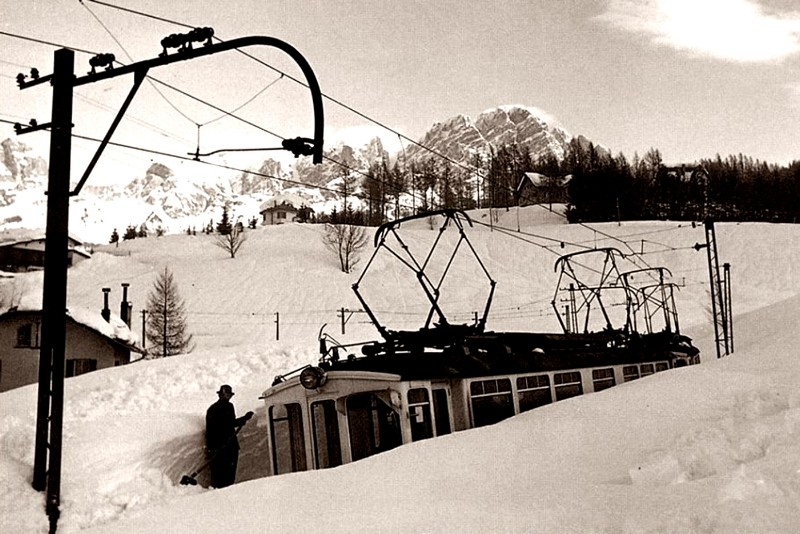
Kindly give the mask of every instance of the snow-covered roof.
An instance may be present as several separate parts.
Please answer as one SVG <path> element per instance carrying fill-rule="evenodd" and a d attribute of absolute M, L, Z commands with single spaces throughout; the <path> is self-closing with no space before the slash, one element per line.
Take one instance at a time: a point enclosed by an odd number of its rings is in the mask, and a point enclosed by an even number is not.
<path fill-rule="evenodd" d="M 523 185 L 528 181 L 535 187 L 542 187 L 548 179 L 555 178 L 558 184 L 563 186 L 571 180 L 572 175 L 561 176 L 557 177 L 549 177 L 539 173 L 531 172 L 526 172 L 521 179 L 517 189 L 518 191 L 522 189 Z"/>
<path fill-rule="evenodd" d="M 29 229 L 22 228 L 18 229 L 11 229 L 3 231 L 0 235 L 0 246 L 11 246 L 19 244 L 28 243 L 34 241 L 44 240 L 46 236 L 45 230 L 39 229 Z M 73 235 L 67 236 L 74 246 L 84 245 L 82 241 Z"/>
<path fill-rule="evenodd" d="M 284 193 L 271 198 L 262 203 L 259 209 L 259 214 L 272 208 L 278 207 L 283 205 L 291 207 L 297 210 L 309 203 L 305 199 L 298 195 Z"/>
<path fill-rule="evenodd" d="M 142 351 L 138 344 L 138 338 L 120 317 L 112 314 L 107 322 L 98 311 L 75 307 L 67 310 L 67 316 L 77 323 L 113 341 L 123 345 L 132 350 L 138 352 Z M 33 307 L 25 306 L 11 308 L 0 313 L 0 320 L 18 314 L 31 314 L 38 315 L 42 313 L 41 307 Z"/>

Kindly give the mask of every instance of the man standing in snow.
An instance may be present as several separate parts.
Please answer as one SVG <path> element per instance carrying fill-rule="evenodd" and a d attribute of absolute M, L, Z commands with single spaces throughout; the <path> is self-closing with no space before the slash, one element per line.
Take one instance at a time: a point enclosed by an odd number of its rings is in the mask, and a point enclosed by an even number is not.
<path fill-rule="evenodd" d="M 234 483 L 238 461 L 239 445 L 236 434 L 241 427 L 252 418 L 254 412 L 250 411 L 237 420 L 235 410 L 230 400 L 234 394 L 230 385 L 222 385 L 218 391 L 219 400 L 209 407 L 206 414 L 206 448 L 210 461 L 211 485 L 215 488 L 227 487 Z"/>

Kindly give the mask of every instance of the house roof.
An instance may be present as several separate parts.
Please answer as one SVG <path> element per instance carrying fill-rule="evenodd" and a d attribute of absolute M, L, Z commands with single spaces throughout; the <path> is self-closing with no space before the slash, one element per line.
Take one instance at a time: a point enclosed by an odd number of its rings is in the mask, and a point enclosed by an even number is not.
<path fill-rule="evenodd" d="M 533 187 L 541 187 L 546 184 L 547 180 L 554 179 L 557 185 L 562 187 L 568 183 L 572 179 L 572 175 L 561 176 L 557 177 L 549 177 L 539 173 L 531 172 L 527 172 L 523 174 L 516 191 L 521 191 L 524 185 L 529 182 Z"/>
<path fill-rule="evenodd" d="M 20 229 L 13 229 L 5 231 L 0 234 L 0 247 L 11 246 L 45 240 L 46 236 L 45 232 L 42 230 Z M 74 247 L 82 246 L 84 243 L 73 235 L 68 235 L 69 244 Z"/>
<path fill-rule="evenodd" d="M 262 203 L 259 209 L 259 214 L 268 211 L 273 211 L 277 208 L 286 209 L 290 209 L 297 211 L 303 206 L 307 205 L 307 201 L 299 195 L 285 193 L 276 196 Z"/>
<path fill-rule="evenodd" d="M 107 339 L 112 342 L 123 346 L 134 352 L 144 352 L 138 345 L 138 340 L 131 330 L 120 317 L 112 314 L 108 322 L 97 311 L 81 308 L 67 309 L 67 318 Z M 29 315 L 40 316 L 43 310 L 39 309 L 27 308 L 20 309 L 13 307 L 0 314 L 0 322 L 13 317 Z"/>

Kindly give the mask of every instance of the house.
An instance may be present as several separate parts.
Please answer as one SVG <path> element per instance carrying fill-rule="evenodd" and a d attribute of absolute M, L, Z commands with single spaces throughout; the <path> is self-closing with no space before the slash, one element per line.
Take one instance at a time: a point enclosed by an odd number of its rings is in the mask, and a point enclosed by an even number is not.
<path fill-rule="evenodd" d="M 21 272 L 44 269 L 45 238 L 43 235 L 30 236 L 19 235 L 15 238 L 0 243 L 0 270 L 8 272 Z M 68 267 L 90 257 L 90 253 L 85 249 L 82 242 L 69 235 L 68 242 Z"/>
<path fill-rule="evenodd" d="M 122 318 L 111 314 L 108 308 L 106 291 L 106 307 L 100 312 L 79 308 L 67 310 L 65 376 L 70 377 L 101 369 L 130 363 L 133 354 L 141 353 L 129 326 Z M 24 309 L 12 308 L 0 315 L 0 392 L 37 382 L 40 353 L 42 310 L 38 309 Z M 130 319 L 130 304 L 122 301 L 123 312 Z"/>
<path fill-rule="evenodd" d="M 520 206 L 524 206 L 536 204 L 562 204 L 568 202 L 568 184 L 572 177 L 571 175 L 556 177 L 550 177 L 534 172 L 525 172 L 517 188 L 517 196 Z"/>
<path fill-rule="evenodd" d="M 263 203 L 258 211 L 262 217 L 262 225 L 272 225 L 281 224 L 289 222 L 306 222 L 312 212 L 311 208 L 307 207 L 303 199 L 295 195 L 280 195 Z"/>

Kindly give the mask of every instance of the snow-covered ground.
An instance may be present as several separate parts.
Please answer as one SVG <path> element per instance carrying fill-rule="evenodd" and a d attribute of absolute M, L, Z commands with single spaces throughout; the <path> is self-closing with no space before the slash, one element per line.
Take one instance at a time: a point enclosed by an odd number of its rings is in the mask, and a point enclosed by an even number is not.
<path fill-rule="evenodd" d="M 682 328 L 703 351 L 703 365 L 669 371 L 594 394 L 559 402 L 494 425 L 413 444 L 332 470 L 264 478 L 264 414 L 257 398 L 276 374 L 316 361 L 316 336 L 321 326 L 343 342 L 377 338 L 350 289 L 361 271 L 345 276 L 320 241 L 321 227 L 298 225 L 253 230 L 236 259 L 230 259 L 205 236 L 180 235 L 127 242 L 99 252 L 70 271 L 70 305 L 101 309 L 103 287 L 111 287 L 118 302 L 120 282 L 130 282 L 135 319 L 159 270 L 168 264 L 187 303 L 189 324 L 198 346 L 191 354 L 100 371 L 67 380 L 61 517 L 58 532 L 413 532 L 794 533 L 800 530 L 800 371 L 795 330 L 800 321 L 800 227 L 791 225 L 717 224 L 720 261 L 731 262 L 735 316 L 735 355 L 719 360 L 714 357 L 705 251 L 690 248 L 705 239 L 703 229 L 687 223 L 661 222 L 570 226 L 539 208 L 504 211 L 490 229 L 487 214 L 478 213 L 470 238 L 497 285 L 488 329 L 558 330 L 549 305 L 556 284 L 555 254 L 576 251 L 575 243 L 645 253 L 635 266 L 666 265 L 682 288 L 677 296 Z M 47 532 L 42 495 L 31 489 L 36 388 L 29 386 L 0 394 L 0 532 Z M 256 410 L 256 418 L 242 430 L 238 484 L 220 491 L 178 484 L 202 462 L 203 417 L 221 383 L 233 384 L 237 412 Z M 397 328 L 417 328 L 422 302 L 383 257 L 372 268 L 382 276 L 367 301 Z M 450 305 L 463 305 L 465 323 L 486 292 L 475 268 L 467 262 L 456 270 Z M 422 220 L 411 234 L 420 241 L 435 235 Z M 341 336 L 339 309 L 355 310 Z M 553 253 L 532 243 L 552 246 Z"/>

